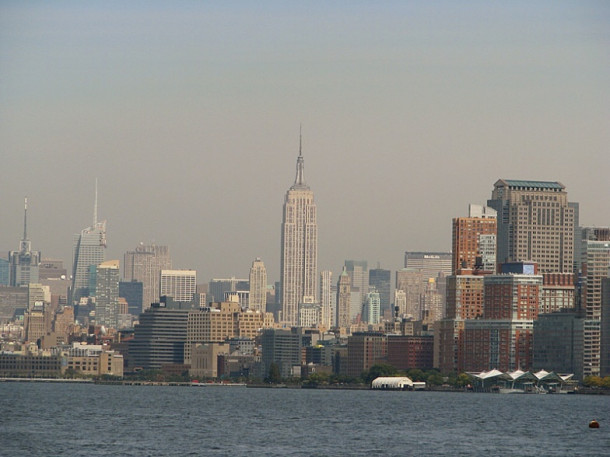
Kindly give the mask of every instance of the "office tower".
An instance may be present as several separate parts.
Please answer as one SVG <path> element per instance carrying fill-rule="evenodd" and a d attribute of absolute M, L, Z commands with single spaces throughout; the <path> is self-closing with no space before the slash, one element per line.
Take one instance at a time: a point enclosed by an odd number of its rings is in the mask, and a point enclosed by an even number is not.
<path fill-rule="evenodd" d="M 404 268 L 396 272 L 396 289 L 404 292 L 406 302 L 404 312 L 401 308 L 401 315 L 404 317 L 410 317 L 415 320 L 421 320 L 421 308 L 420 297 L 424 292 L 428 277 L 425 273 L 417 269 Z"/>
<path fill-rule="evenodd" d="M 256 258 L 250 270 L 249 281 L 249 299 L 248 308 L 254 311 L 266 312 L 267 275 L 265 266 L 263 262 L 260 258 Z"/>
<path fill-rule="evenodd" d="M 332 272 L 329 270 L 323 270 L 320 274 L 320 300 L 322 316 L 322 325 L 327 328 L 330 328 L 336 326 L 336 317 L 335 300 L 333 300 L 332 285 Z"/>
<path fill-rule="evenodd" d="M 262 353 L 262 361 L 265 377 L 269 374 L 270 368 L 272 363 L 276 364 L 279 369 L 281 377 L 285 378 L 294 376 L 293 368 L 298 367 L 300 377 L 301 354 L 302 350 L 301 339 L 301 335 L 293 331 L 276 329 L 268 329 L 263 331 L 261 339 Z"/>
<path fill-rule="evenodd" d="M 380 308 L 381 304 L 380 295 L 374 287 L 370 287 L 365 299 L 365 303 L 363 309 L 363 316 L 362 320 L 367 323 L 372 324 L 378 324 L 380 321 Z"/>
<path fill-rule="evenodd" d="M 583 239 L 581 250 L 582 270 L 581 299 L 581 305 L 586 317 L 584 339 L 584 354 L 583 359 L 584 365 L 583 376 L 599 376 L 600 372 L 601 348 L 602 288 L 602 281 L 609 277 L 610 259 L 610 240 L 599 240 Z"/>
<path fill-rule="evenodd" d="M 391 315 L 393 314 L 391 308 L 391 271 L 377 267 L 377 268 L 369 270 L 369 280 L 368 282 L 370 286 L 375 287 L 380 296 L 380 313 L 382 317 L 389 310 Z"/>
<path fill-rule="evenodd" d="M 182 364 L 184 360 L 184 348 L 187 335 L 187 322 L 190 309 L 177 307 L 173 304 L 167 304 L 163 302 L 153 304 L 139 316 L 139 324 L 134 326 L 134 339 L 129 342 L 129 368 L 158 369 L 167 364 Z"/>
<path fill-rule="evenodd" d="M 338 327 L 349 328 L 351 323 L 350 314 L 351 288 L 351 283 L 350 278 L 344 266 L 338 281 L 337 286 L 336 313 L 336 326 Z"/>
<path fill-rule="evenodd" d="M 207 302 L 219 302 L 224 301 L 227 292 L 233 292 L 250 291 L 249 279 L 240 279 L 233 277 L 232 278 L 222 279 L 217 279 L 217 278 L 210 280 L 208 288 Z"/>
<path fill-rule="evenodd" d="M 478 257 L 481 263 L 480 268 L 487 271 L 496 272 L 496 251 L 497 213 L 493 208 L 470 204 L 468 217 L 453 218 L 452 229 L 452 275 L 459 269 L 475 269 Z"/>
<path fill-rule="evenodd" d="M 446 316 L 450 319 L 476 319 L 481 318 L 483 314 L 484 292 L 484 275 L 477 275 L 460 273 L 456 275 L 452 275 L 447 278 L 447 297 Z M 463 272 L 468 270 L 460 270 Z"/>
<path fill-rule="evenodd" d="M 540 315 L 533 323 L 533 361 L 532 366 L 533 370 L 543 370 L 559 373 L 574 374 L 574 379 L 583 380 L 583 362 L 584 319 L 582 314 L 564 309 L 563 311 Z"/>
<path fill-rule="evenodd" d="M 434 278 L 429 278 L 423 293 L 420 297 L 420 302 L 421 318 L 424 324 L 431 326 L 435 322 L 442 319 L 444 316 L 444 300 L 442 295 L 437 289 L 437 285 Z"/>
<path fill-rule="evenodd" d="M 295 181 L 286 194 L 283 209 L 283 214 L 281 248 L 281 267 L 282 321 L 288 325 L 296 325 L 298 320 L 298 307 L 299 303 L 315 301 L 317 276 L 317 257 L 318 249 L 316 211 L 313 192 L 304 180 L 304 162 L 300 145 L 296 168 L 296 176 Z"/>
<path fill-rule="evenodd" d="M 9 251 L 9 285 L 13 287 L 26 286 L 31 283 L 39 283 L 39 265 L 41 256 L 39 251 L 32 251 L 31 246 L 31 242 L 27 235 L 27 198 L 26 196 L 24 207 L 24 228 L 23 237 L 20 243 L 19 251 Z"/>
<path fill-rule="evenodd" d="M 106 241 L 106 221 L 97 221 L 97 182 L 96 180 L 94 212 L 92 225 L 82 230 L 80 234 L 74 236 L 72 276 L 72 303 L 78 303 L 81 297 L 89 296 L 89 276 L 90 266 L 96 266 L 105 261 Z"/>
<path fill-rule="evenodd" d="M 348 347 L 348 363 L 347 372 L 348 376 L 360 376 L 363 372 L 367 371 L 375 364 L 385 362 L 387 355 L 387 338 L 383 333 L 373 332 L 356 332 L 348 338 L 347 349 Z"/>
<path fill-rule="evenodd" d="M 119 296 L 126 300 L 128 308 L 128 313 L 134 316 L 138 316 L 143 310 L 143 283 L 139 281 L 133 280 L 128 282 L 124 281 L 119 282 Z"/>
<path fill-rule="evenodd" d="M 569 204 L 564 184 L 557 182 L 510 180 L 499 179 L 495 184 L 491 199 L 486 203 L 497 211 L 497 256 L 498 262 L 532 261 L 537 263 L 540 273 L 568 273 L 573 271 L 575 232 L 575 222 L 577 218 L 576 205 Z"/>
<path fill-rule="evenodd" d="M 143 307 L 137 314 L 150 306 L 152 302 L 159 302 L 159 283 L 161 270 L 171 270 L 172 266 L 169 246 L 145 245 L 141 243 L 133 251 L 129 251 L 124 254 L 124 265 L 123 278 L 125 282 L 137 281 L 142 283 L 142 301 Z"/>
<path fill-rule="evenodd" d="M 192 302 L 196 296 L 196 271 L 194 270 L 180 269 L 182 270 L 161 270 L 160 277 L 160 297 L 166 296 L 171 298 L 177 302 Z"/>
<path fill-rule="evenodd" d="M 405 261 L 404 266 L 408 269 L 412 269 L 421 271 L 424 277 L 424 281 L 430 278 L 437 278 L 440 272 L 447 276 L 452 274 L 452 254 L 444 252 L 413 252 L 407 251 L 405 254 Z"/>
<path fill-rule="evenodd" d="M 368 265 L 367 261 L 361 260 L 362 261 L 354 260 L 345 260 L 345 266 L 351 282 L 351 292 L 359 292 L 361 297 L 359 305 L 362 305 L 369 290 Z"/>
<path fill-rule="evenodd" d="M 111 260 L 100 264 L 96 267 L 95 318 L 96 324 L 112 328 L 117 328 L 118 320 L 119 279 L 119 260 Z"/>
<path fill-rule="evenodd" d="M 0 286 L 9 286 L 9 279 L 10 273 L 9 275 L 10 270 L 9 265 L 10 265 L 8 260 L 3 258 L 0 258 Z"/>
<path fill-rule="evenodd" d="M 605 377 L 610 375 L 610 277 L 602 279 L 602 306 L 600 328 L 600 376 Z"/>

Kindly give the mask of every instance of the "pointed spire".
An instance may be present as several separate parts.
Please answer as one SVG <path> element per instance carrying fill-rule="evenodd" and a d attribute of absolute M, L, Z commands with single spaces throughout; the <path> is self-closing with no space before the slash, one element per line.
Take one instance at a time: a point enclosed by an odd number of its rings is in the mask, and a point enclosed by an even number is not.
<path fill-rule="evenodd" d="M 24 226 L 23 241 L 26 241 L 27 239 L 27 197 L 26 195 L 24 202 Z"/>
<path fill-rule="evenodd" d="M 295 182 L 293 187 L 307 187 L 304 178 L 304 160 L 302 154 L 302 128 L 300 125 L 299 146 L 299 155 L 297 159 L 296 172 Z"/>
<path fill-rule="evenodd" d="M 93 227 L 97 226 L 98 217 L 97 213 L 98 209 L 98 181 L 96 177 L 95 182 L 95 199 L 94 204 L 93 223 Z"/>

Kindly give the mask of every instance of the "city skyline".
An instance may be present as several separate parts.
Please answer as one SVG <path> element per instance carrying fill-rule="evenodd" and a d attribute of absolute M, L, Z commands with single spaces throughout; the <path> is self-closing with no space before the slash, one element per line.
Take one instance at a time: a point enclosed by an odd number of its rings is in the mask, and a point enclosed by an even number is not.
<path fill-rule="evenodd" d="M 143 6 L 95 3 L 76 8 L 68 2 L 56 7 L 12 4 L 0 6 L 0 59 L 4 76 L 0 94 L 0 151 L 4 170 L 0 249 L 13 251 L 20 240 L 23 196 L 29 196 L 28 233 L 32 248 L 51 258 L 62 258 L 69 269 L 73 235 L 88 225 L 94 177 L 100 178 L 99 207 L 101 219 L 107 220 L 107 258 L 119 259 L 140 242 L 169 246 L 175 267 L 196 269 L 202 283 L 214 277 L 246 277 L 253 258 L 264 260 L 270 281 L 279 279 L 281 207 L 297 148 L 297 127 L 303 122 L 303 144 L 309 183 L 316 191 L 319 231 L 318 269 L 338 273 L 345 259 L 362 259 L 386 269 L 399 270 L 404 251 L 450 251 L 452 218 L 465 215 L 468 203 L 484 204 L 497 179 L 556 180 L 565 185 L 571 201 L 580 202 L 580 226 L 608 225 L 610 214 L 603 197 L 610 194 L 607 167 L 610 62 L 607 56 L 609 7 L 603 4 L 557 5 L 553 3 L 497 5 L 403 5 L 393 2 L 374 8 L 343 3 L 290 6 L 269 1 L 259 8 L 176 4 L 171 10 L 155 2 Z"/>

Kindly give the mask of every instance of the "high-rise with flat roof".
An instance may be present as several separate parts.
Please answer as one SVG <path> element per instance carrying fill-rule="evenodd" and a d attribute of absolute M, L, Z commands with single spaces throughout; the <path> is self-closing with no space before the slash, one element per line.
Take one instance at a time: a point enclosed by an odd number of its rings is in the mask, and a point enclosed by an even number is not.
<path fill-rule="evenodd" d="M 336 325 L 336 316 L 335 305 L 336 301 L 333 299 L 332 286 L 332 271 L 328 270 L 323 270 L 320 274 L 320 301 L 322 316 L 322 325 L 328 328 Z"/>
<path fill-rule="evenodd" d="M 250 272 L 249 279 L 249 298 L 248 307 L 255 311 L 266 312 L 267 275 L 265 266 L 263 262 L 260 258 L 256 258 L 253 262 Z"/>
<path fill-rule="evenodd" d="M 487 271 L 496 272 L 496 234 L 497 230 L 496 211 L 489 207 L 470 204 L 468 217 L 453 218 L 452 229 L 452 274 L 456 274 L 458 269 L 473 269 L 477 266 Z M 480 266 L 476 263 L 479 258 Z"/>
<path fill-rule="evenodd" d="M 172 297 L 175 302 L 190 302 L 194 300 L 196 295 L 196 270 L 191 270 L 183 269 L 181 270 L 161 270 L 160 277 L 160 290 L 159 295 Z"/>
<path fill-rule="evenodd" d="M 281 265 L 282 321 L 288 325 L 298 325 L 298 303 L 314 303 L 316 296 L 317 274 L 318 233 L 316 210 L 313 192 L 305 182 L 304 175 L 304 161 L 300 147 L 297 161 L 295 181 L 286 194 L 283 210 L 281 249 Z"/>
<path fill-rule="evenodd" d="M 576 205 L 569 203 L 565 186 L 559 182 L 515 180 L 500 179 L 495 183 L 491 199 L 486 203 L 497 211 L 497 258 L 499 263 L 509 262 L 530 261 L 536 262 L 540 273 L 566 273 L 574 271 L 575 225 L 578 218 Z"/>
<path fill-rule="evenodd" d="M 349 328 L 351 323 L 350 314 L 351 290 L 350 278 L 344 266 L 343 270 L 339 278 L 337 285 L 336 313 L 336 326 L 339 327 Z"/>
<path fill-rule="evenodd" d="M 149 307 L 151 303 L 159 301 L 159 283 L 161 270 L 170 270 L 172 267 L 169 246 L 159 246 L 154 244 L 148 245 L 141 243 L 133 251 L 129 251 L 124 254 L 124 262 L 123 277 L 125 282 L 138 281 L 142 283 L 142 304 L 143 308 L 139 312 Z"/>
<path fill-rule="evenodd" d="M 111 260 L 99 264 L 96 268 L 95 317 L 96 324 L 117 329 L 118 323 L 119 305 L 118 301 L 119 297 L 119 260 Z"/>
<path fill-rule="evenodd" d="M 405 258 L 404 267 L 408 269 L 418 270 L 424 275 L 423 279 L 426 283 L 429 278 L 437 278 L 440 272 L 447 276 L 452 274 L 452 253 L 448 252 L 417 252 L 407 251 L 405 254 Z"/>

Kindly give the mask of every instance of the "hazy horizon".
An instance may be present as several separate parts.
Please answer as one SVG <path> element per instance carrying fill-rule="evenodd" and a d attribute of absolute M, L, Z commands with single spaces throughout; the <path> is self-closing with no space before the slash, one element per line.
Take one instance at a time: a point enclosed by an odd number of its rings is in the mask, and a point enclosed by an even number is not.
<path fill-rule="evenodd" d="M 61 258 L 70 269 L 73 236 L 92 223 L 95 177 L 99 182 L 98 218 L 107 220 L 108 259 L 120 259 L 141 242 L 170 246 L 174 268 L 196 268 L 200 284 L 214 277 L 246 277 L 253 260 L 260 256 L 267 268 L 269 283 L 279 280 L 281 220 L 284 195 L 294 181 L 301 123 L 306 180 L 314 192 L 318 211 L 319 243 L 318 269 L 339 272 L 344 259 L 362 259 L 393 271 L 403 266 L 404 251 L 450 251 L 452 217 L 466 216 L 469 203 L 486 204 L 497 178 L 561 181 L 571 201 L 580 203 L 580 225 L 610 226 L 608 145 L 610 141 L 610 4 L 603 2 L 469 2 L 466 6 L 451 2 L 312 2 L 293 4 L 273 1 L 221 4 L 201 2 L 57 2 L 49 3 L 3 2 L 0 6 L 0 146 L 1 180 L 0 257 L 18 248 L 23 230 L 23 197 L 28 196 L 28 233 L 33 247 L 46 257 Z"/>

